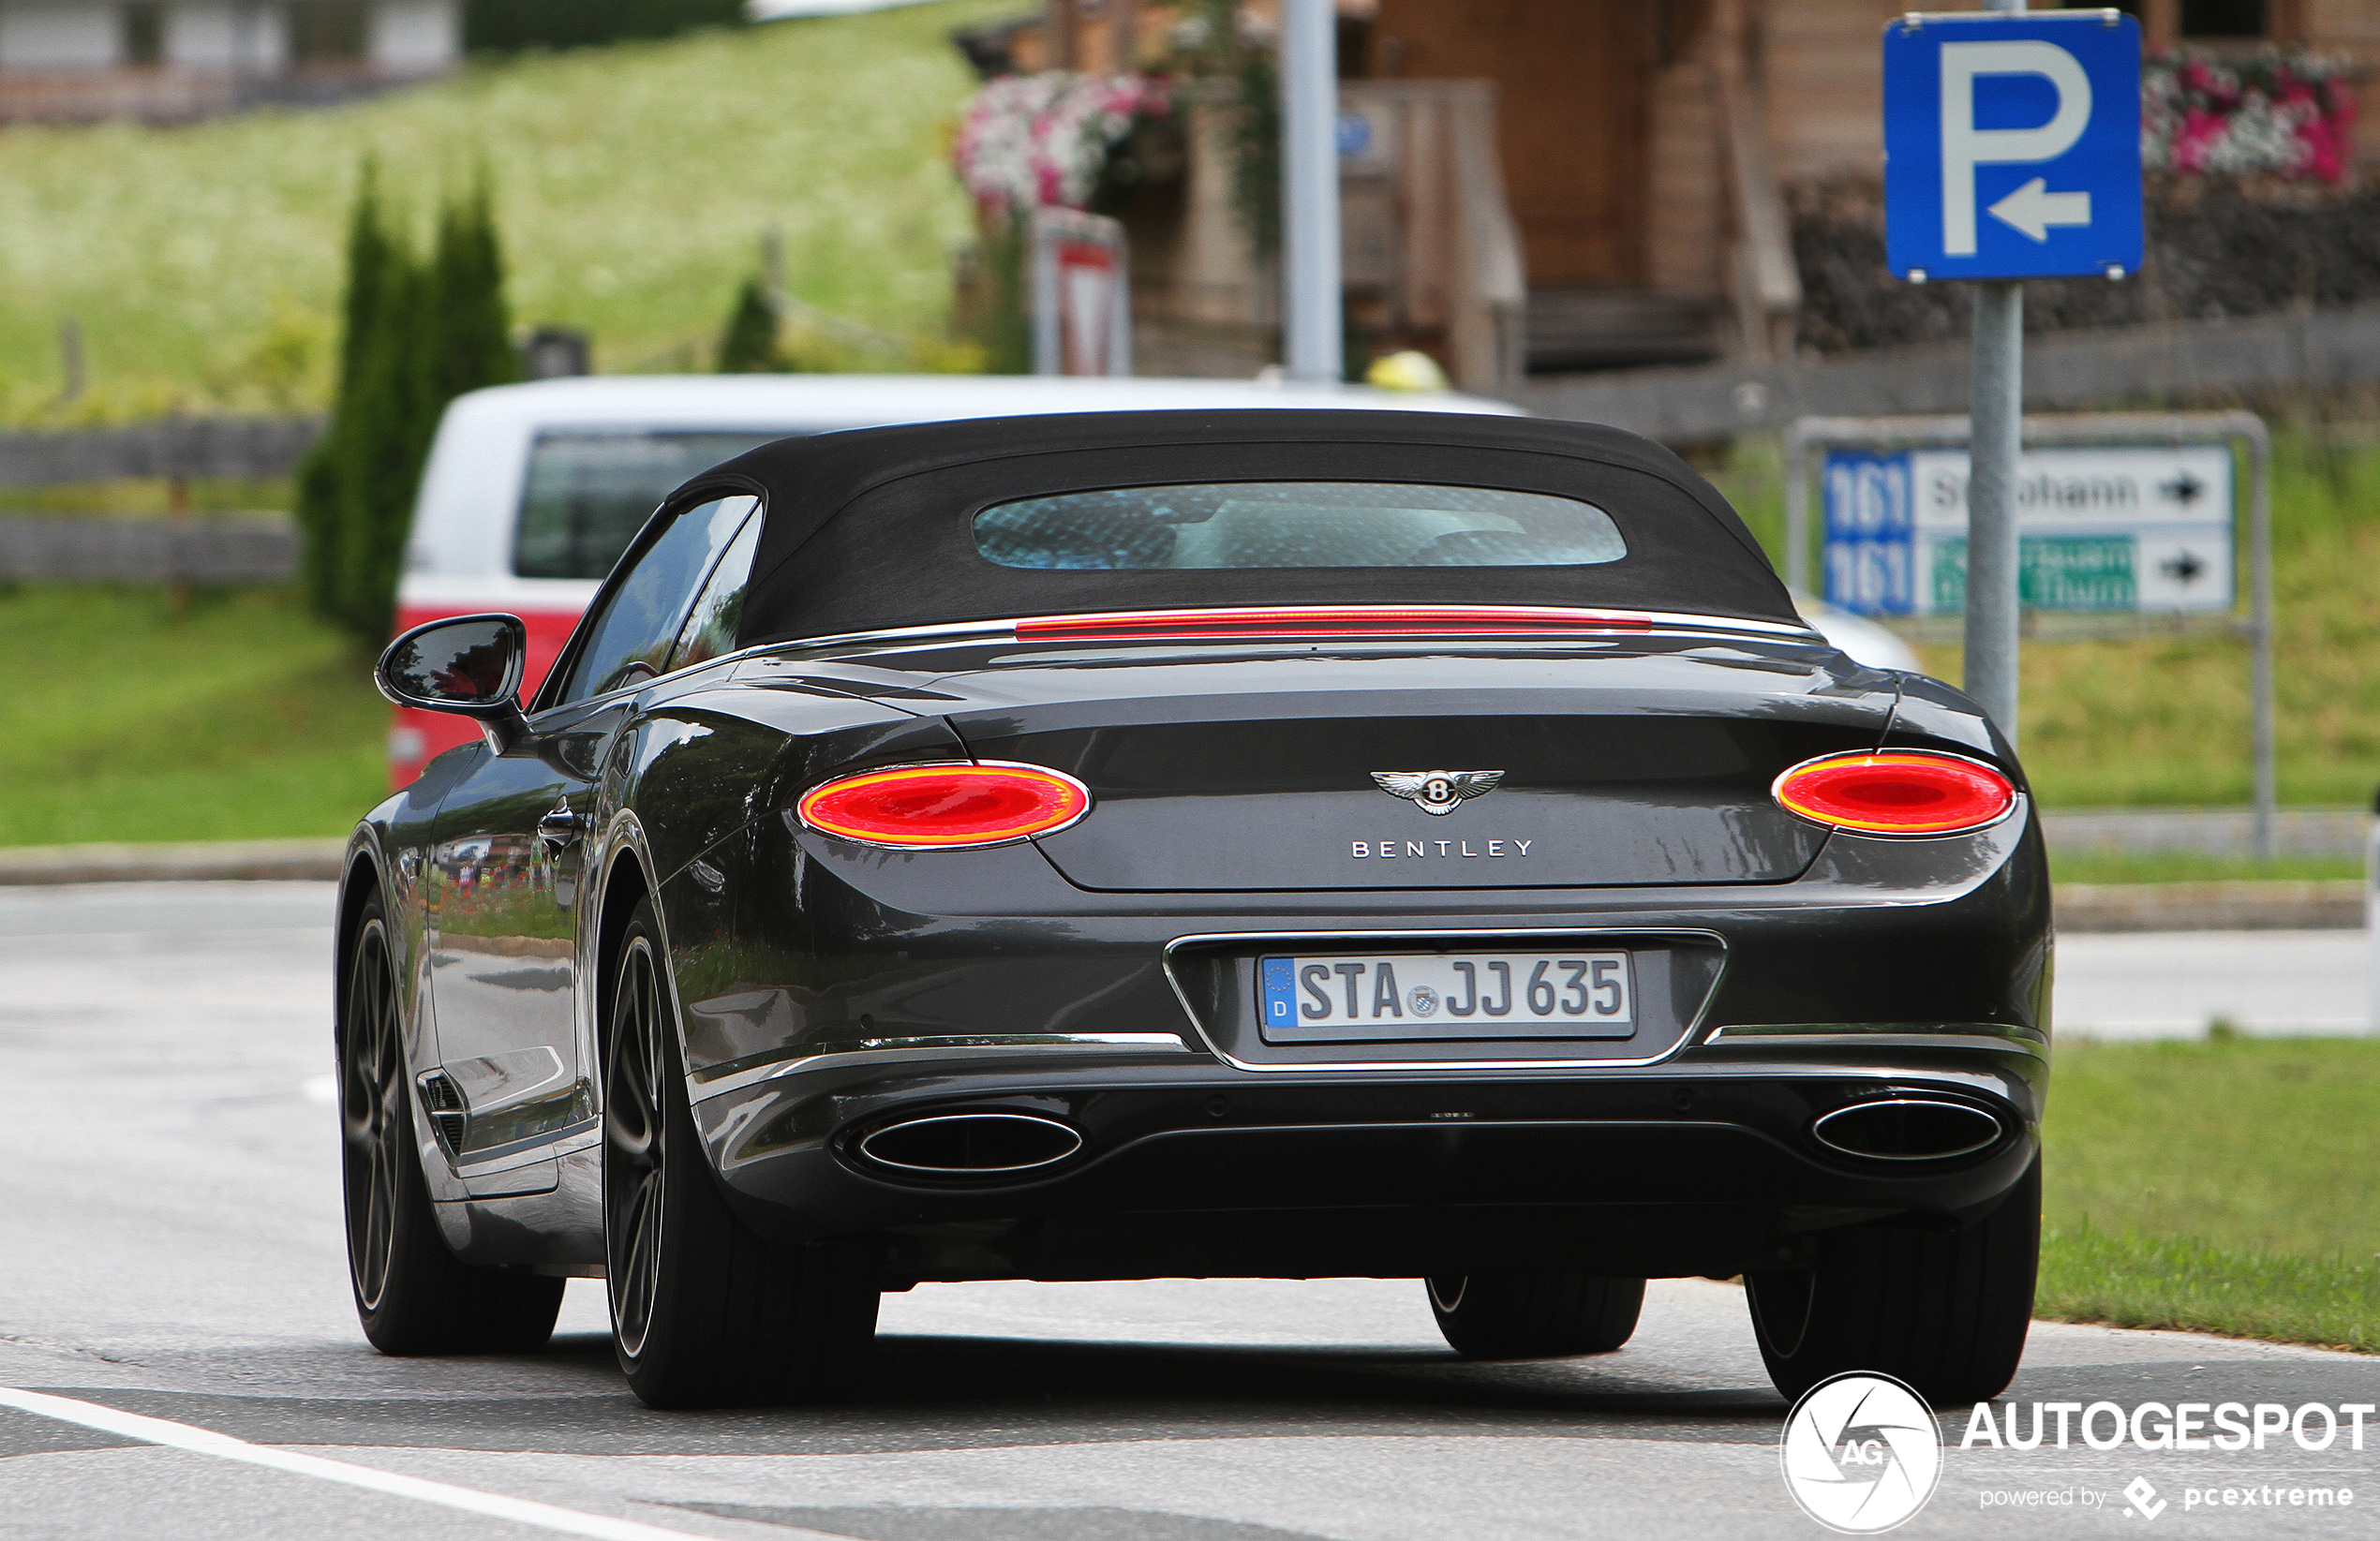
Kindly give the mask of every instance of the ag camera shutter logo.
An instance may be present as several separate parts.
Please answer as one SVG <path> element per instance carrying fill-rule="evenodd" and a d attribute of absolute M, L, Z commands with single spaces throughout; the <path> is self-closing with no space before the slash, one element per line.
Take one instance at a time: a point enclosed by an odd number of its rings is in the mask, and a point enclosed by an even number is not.
<path fill-rule="evenodd" d="M 1780 1439 L 1780 1460 L 1786 1489 L 1806 1514 L 1829 1529 L 1847 1534 L 1871 1534 L 1893 1529 L 1918 1513 L 1932 1496 L 1942 1466 L 1941 1439 L 1931 1408 L 1908 1385 L 1889 1376 L 1855 1371 L 1832 1377 L 1807 1392 L 1792 1409 Z"/>

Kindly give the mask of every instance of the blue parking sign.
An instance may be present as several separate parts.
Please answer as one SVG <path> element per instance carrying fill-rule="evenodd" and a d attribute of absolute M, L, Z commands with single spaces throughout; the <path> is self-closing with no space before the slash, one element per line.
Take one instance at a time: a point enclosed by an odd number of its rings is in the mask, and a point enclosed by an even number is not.
<path fill-rule="evenodd" d="M 1911 281 L 2131 274 L 2144 254 L 2140 132 L 2140 33 L 2132 18 L 2108 9 L 2024 13 L 1912 14 L 1887 23 L 1883 40 L 1887 259 L 1894 274 Z"/>

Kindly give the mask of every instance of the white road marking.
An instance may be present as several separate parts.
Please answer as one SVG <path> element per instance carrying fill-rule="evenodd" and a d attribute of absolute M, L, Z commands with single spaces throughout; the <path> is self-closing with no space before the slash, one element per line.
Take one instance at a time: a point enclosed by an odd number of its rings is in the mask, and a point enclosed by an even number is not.
<path fill-rule="evenodd" d="M 606 1541 L 713 1541 L 699 1534 L 589 1514 L 254 1444 L 199 1427 L 117 1411 L 97 1403 L 0 1385 L 0 1405 L 140 1441 L 320 1479 L 555 1532 Z"/>

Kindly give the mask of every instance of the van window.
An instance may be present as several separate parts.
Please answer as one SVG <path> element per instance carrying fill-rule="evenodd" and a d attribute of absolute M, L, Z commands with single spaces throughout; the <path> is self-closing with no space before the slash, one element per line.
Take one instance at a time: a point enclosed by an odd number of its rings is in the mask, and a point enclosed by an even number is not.
<path fill-rule="evenodd" d="M 532 447 L 513 544 L 514 574 L 538 578 L 602 579 L 609 572 L 662 500 L 675 488 L 708 468 L 757 447 L 792 435 L 776 430 L 551 433 L 540 436 Z"/>

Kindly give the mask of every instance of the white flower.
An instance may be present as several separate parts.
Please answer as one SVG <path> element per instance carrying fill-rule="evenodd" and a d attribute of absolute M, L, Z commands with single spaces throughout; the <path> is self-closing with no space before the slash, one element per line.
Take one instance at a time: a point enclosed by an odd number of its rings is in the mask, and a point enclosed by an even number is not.
<path fill-rule="evenodd" d="M 967 108 L 953 153 L 962 183 L 978 202 L 1021 211 L 1044 205 L 1081 208 L 1091 200 L 1110 151 L 1129 136 L 1138 116 L 1163 113 L 1170 105 L 1164 81 L 1138 74 L 1111 77 L 1053 71 L 1031 76 L 1005 76 L 988 82 Z"/>

